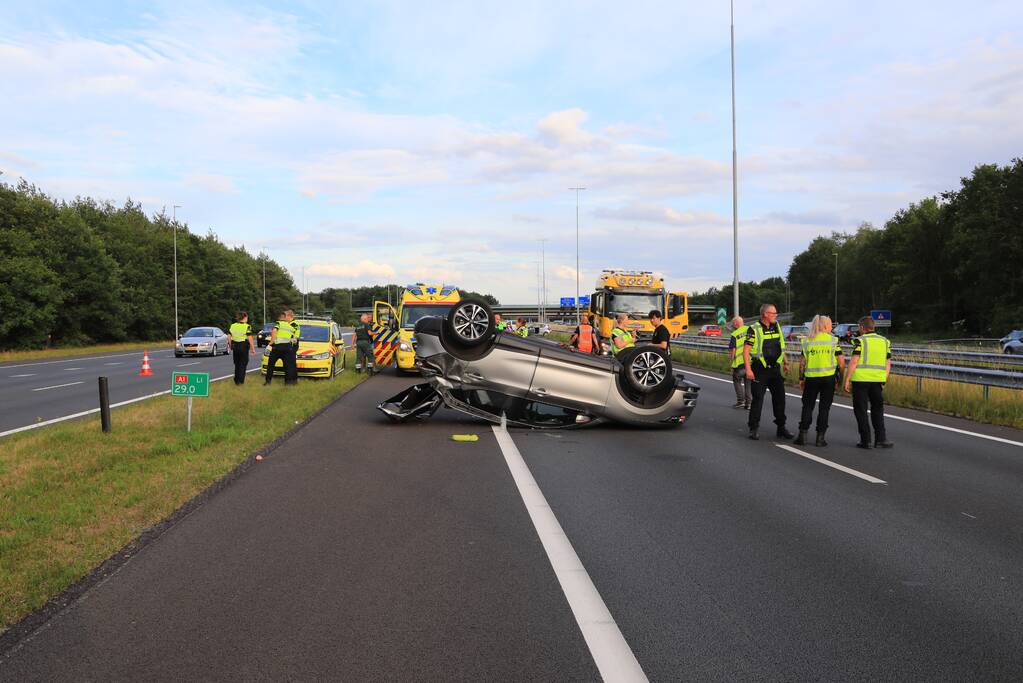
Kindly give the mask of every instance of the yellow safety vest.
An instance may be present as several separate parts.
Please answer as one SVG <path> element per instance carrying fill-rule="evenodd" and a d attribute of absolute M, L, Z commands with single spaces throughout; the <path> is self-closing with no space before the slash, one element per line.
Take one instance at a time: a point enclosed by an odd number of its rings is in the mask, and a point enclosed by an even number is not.
<path fill-rule="evenodd" d="M 528 336 L 528 329 L 524 324 L 523 326 L 517 329 L 516 332 L 519 336 L 524 338 Z"/>
<path fill-rule="evenodd" d="M 735 340 L 735 347 L 736 353 L 731 366 L 733 370 L 744 365 L 743 346 L 749 327 L 748 325 L 744 325 L 732 332 L 730 336 Z"/>
<path fill-rule="evenodd" d="M 635 345 L 633 336 L 630 332 L 616 326 L 612 331 L 612 341 L 611 348 L 613 355 L 623 351 L 628 348 L 634 347 Z M 623 347 L 619 348 L 613 342 L 614 337 L 623 337 L 626 343 Z"/>
<path fill-rule="evenodd" d="M 822 377 L 829 377 L 835 374 L 837 367 L 836 353 L 838 344 L 837 338 L 829 333 L 822 332 L 815 337 L 804 339 L 801 343 L 802 355 L 806 359 L 805 372 L 805 378 Z"/>
<path fill-rule="evenodd" d="M 891 341 L 875 333 L 869 333 L 858 337 L 859 359 L 851 378 L 852 382 L 887 382 L 887 361 L 891 348 Z"/>
<path fill-rule="evenodd" d="M 277 342 L 289 342 L 293 340 L 297 341 L 300 335 L 300 326 L 292 321 L 288 321 L 278 320 L 275 325 L 277 332 Z"/>
<path fill-rule="evenodd" d="M 773 362 L 780 365 L 784 362 L 785 348 L 785 341 L 781 335 L 780 326 L 776 322 L 774 326 L 774 331 L 765 333 L 762 324 L 758 321 L 750 326 L 754 333 L 754 342 L 750 354 L 751 360 L 759 360 L 762 365 L 766 368 L 769 362 Z M 779 341 L 782 355 L 774 359 L 765 359 L 763 352 L 763 342 L 769 339 L 776 339 Z"/>
<path fill-rule="evenodd" d="M 252 334 L 251 326 L 249 324 L 237 322 L 230 325 L 229 331 L 232 342 L 242 342 L 246 341 L 246 338 Z"/>

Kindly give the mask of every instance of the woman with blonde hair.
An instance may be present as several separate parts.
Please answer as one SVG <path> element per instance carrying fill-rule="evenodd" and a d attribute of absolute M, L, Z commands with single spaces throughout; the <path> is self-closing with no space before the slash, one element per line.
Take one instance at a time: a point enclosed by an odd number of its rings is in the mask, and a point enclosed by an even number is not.
<path fill-rule="evenodd" d="M 801 343 L 802 356 L 800 366 L 800 387 L 802 391 L 802 412 L 795 444 L 804 445 L 807 432 L 812 422 L 814 405 L 820 399 L 816 426 L 816 446 L 826 446 L 825 434 L 828 428 L 828 420 L 836 385 L 841 379 L 838 370 L 844 371 L 844 359 L 836 337 L 832 335 L 832 322 L 829 317 L 822 315 L 815 315 L 812 321 L 809 335 Z"/>

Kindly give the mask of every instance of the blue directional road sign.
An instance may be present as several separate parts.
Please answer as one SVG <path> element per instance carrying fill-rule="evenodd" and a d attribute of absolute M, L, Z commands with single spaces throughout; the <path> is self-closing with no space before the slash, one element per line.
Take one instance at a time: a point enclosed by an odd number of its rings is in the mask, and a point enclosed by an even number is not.
<path fill-rule="evenodd" d="M 580 306 L 589 306 L 590 302 L 590 296 L 588 295 L 580 295 L 579 300 Z"/>
<path fill-rule="evenodd" d="M 876 310 L 870 310 L 870 317 L 874 320 L 877 327 L 891 327 L 892 313 L 890 310 L 882 310 L 878 309 Z"/>
<path fill-rule="evenodd" d="M 559 299 L 561 307 L 574 307 L 575 303 L 575 297 L 563 297 Z"/>

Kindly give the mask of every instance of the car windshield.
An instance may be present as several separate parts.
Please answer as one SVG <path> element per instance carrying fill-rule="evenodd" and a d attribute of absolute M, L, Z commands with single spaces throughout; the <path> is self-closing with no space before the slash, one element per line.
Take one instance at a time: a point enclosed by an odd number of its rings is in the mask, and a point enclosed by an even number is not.
<path fill-rule="evenodd" d="M 663 296 L 655 293 L 613 293 L 608 296 L 608 310 L 613 313 L 637 314 L 646 317 L 651 310 L 661 310 L 663 306 Z"/>
<path fill-rule="evenodd" d="M 187 337 L 214 337 L 213 328 L 191 328 L 182 336 Z"/>
<path fill-rule="evenodd" d="M 446 316 L 453 304 L 415 304 L 413 305 L 403 305 L 401 313 L 401 326 L 406 329 L 413 329 L 418 321 L 423 318 L 431 316 Z"/>
<path fill-rule="evenodd" d="M 274 323 L 266 323 L 263 327 L 261 331 L 264 332 L 269 332 L 272 330 L 273 326 Z"/>
<path fill-rule="evenodd" d="M 325 342 L 329 341 L 329 327 L 325 325 L 300 324 L 300 341 L 309 342 Z"/>

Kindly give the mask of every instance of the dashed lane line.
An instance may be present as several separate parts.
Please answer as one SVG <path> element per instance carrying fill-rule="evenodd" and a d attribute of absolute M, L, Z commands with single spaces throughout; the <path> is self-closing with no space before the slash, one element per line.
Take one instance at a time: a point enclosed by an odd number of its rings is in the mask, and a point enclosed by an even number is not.
<path fill-rule="evenodd" d="M 38 373 L 29 373 L 25 374 L 20 374 L 8 376 L 11 378 L 22 378 L 36 376 L 34 375 Z"/>
<path fill-rule="evenodd" d="M 646 676 L 566 535 L 505 427 L 494 425 L 493 431 L 529 515 L 601 676 L 605 682 L 648 681 Z"/>
<path fill-rule="evenodd" d="M 26 367 L 32 367 L 40 365 L 59 364 L 92 360 L 101 360 L 115 357 L 132 356 L 137 356 L 139 352 L 133 352 L 129 353 L 111 354 L 102 356 L 92 357 L 78 357 L 61 360 L 31 362 L 14 365 L 4 365 L 0 366 L 0 370 L 5 370 Z M 173 349 L 159 349 L 148 354 L 151 356 L 170 351 Z"/>
<path fill-rule="evenodd" d="M 33 392 L 43 391 L 51 389 L 61 388 L 71 386 L 82 384 L 85 382 L 83 381 L 74 382 L 51 386 L 32 389 Z"/>
<path fill-rule="evenodd" d="M 947 426 L 925 421 L 890 414 L 886 414 L 884 418 L 911 423 L 932 428 L 979 438 L 997 442 L 1019 447 L 1023 447 L 1023 442 L 1008 439 Z M 687 370 L 685 374 L 731 384 L 731 380 L 693 372 Z M 833 402 L 832 406 L 852 410 L 851 406 Z M 786 392 L 786 396 L 801 400 L 800 395 Z"/>
<path fill-rule="evenodd" d="M 839 464 L 806 452 L 785 444 L 775 444 L 777 447 L 838 470 L 859 478 L 874 484 L 886 484 L 885 481 Z"/>
<path fill-rule="evenodd" d="M 0 432 L 0 438 L 17 433 L 26 431 L 77 418 L 100 412 L 98 407 L 89 410 L 36 423 Z M 116 403 L 110 405 L 111 408 L 120 407 L 170 393 L 170 389 Z M 218 377 L 209 380 L 212 382 L 233 378 L 233 373 L 231 374 Z M 246 373 L 256 372 L 261 369 L 258 367 L 246 370 Z"/>

